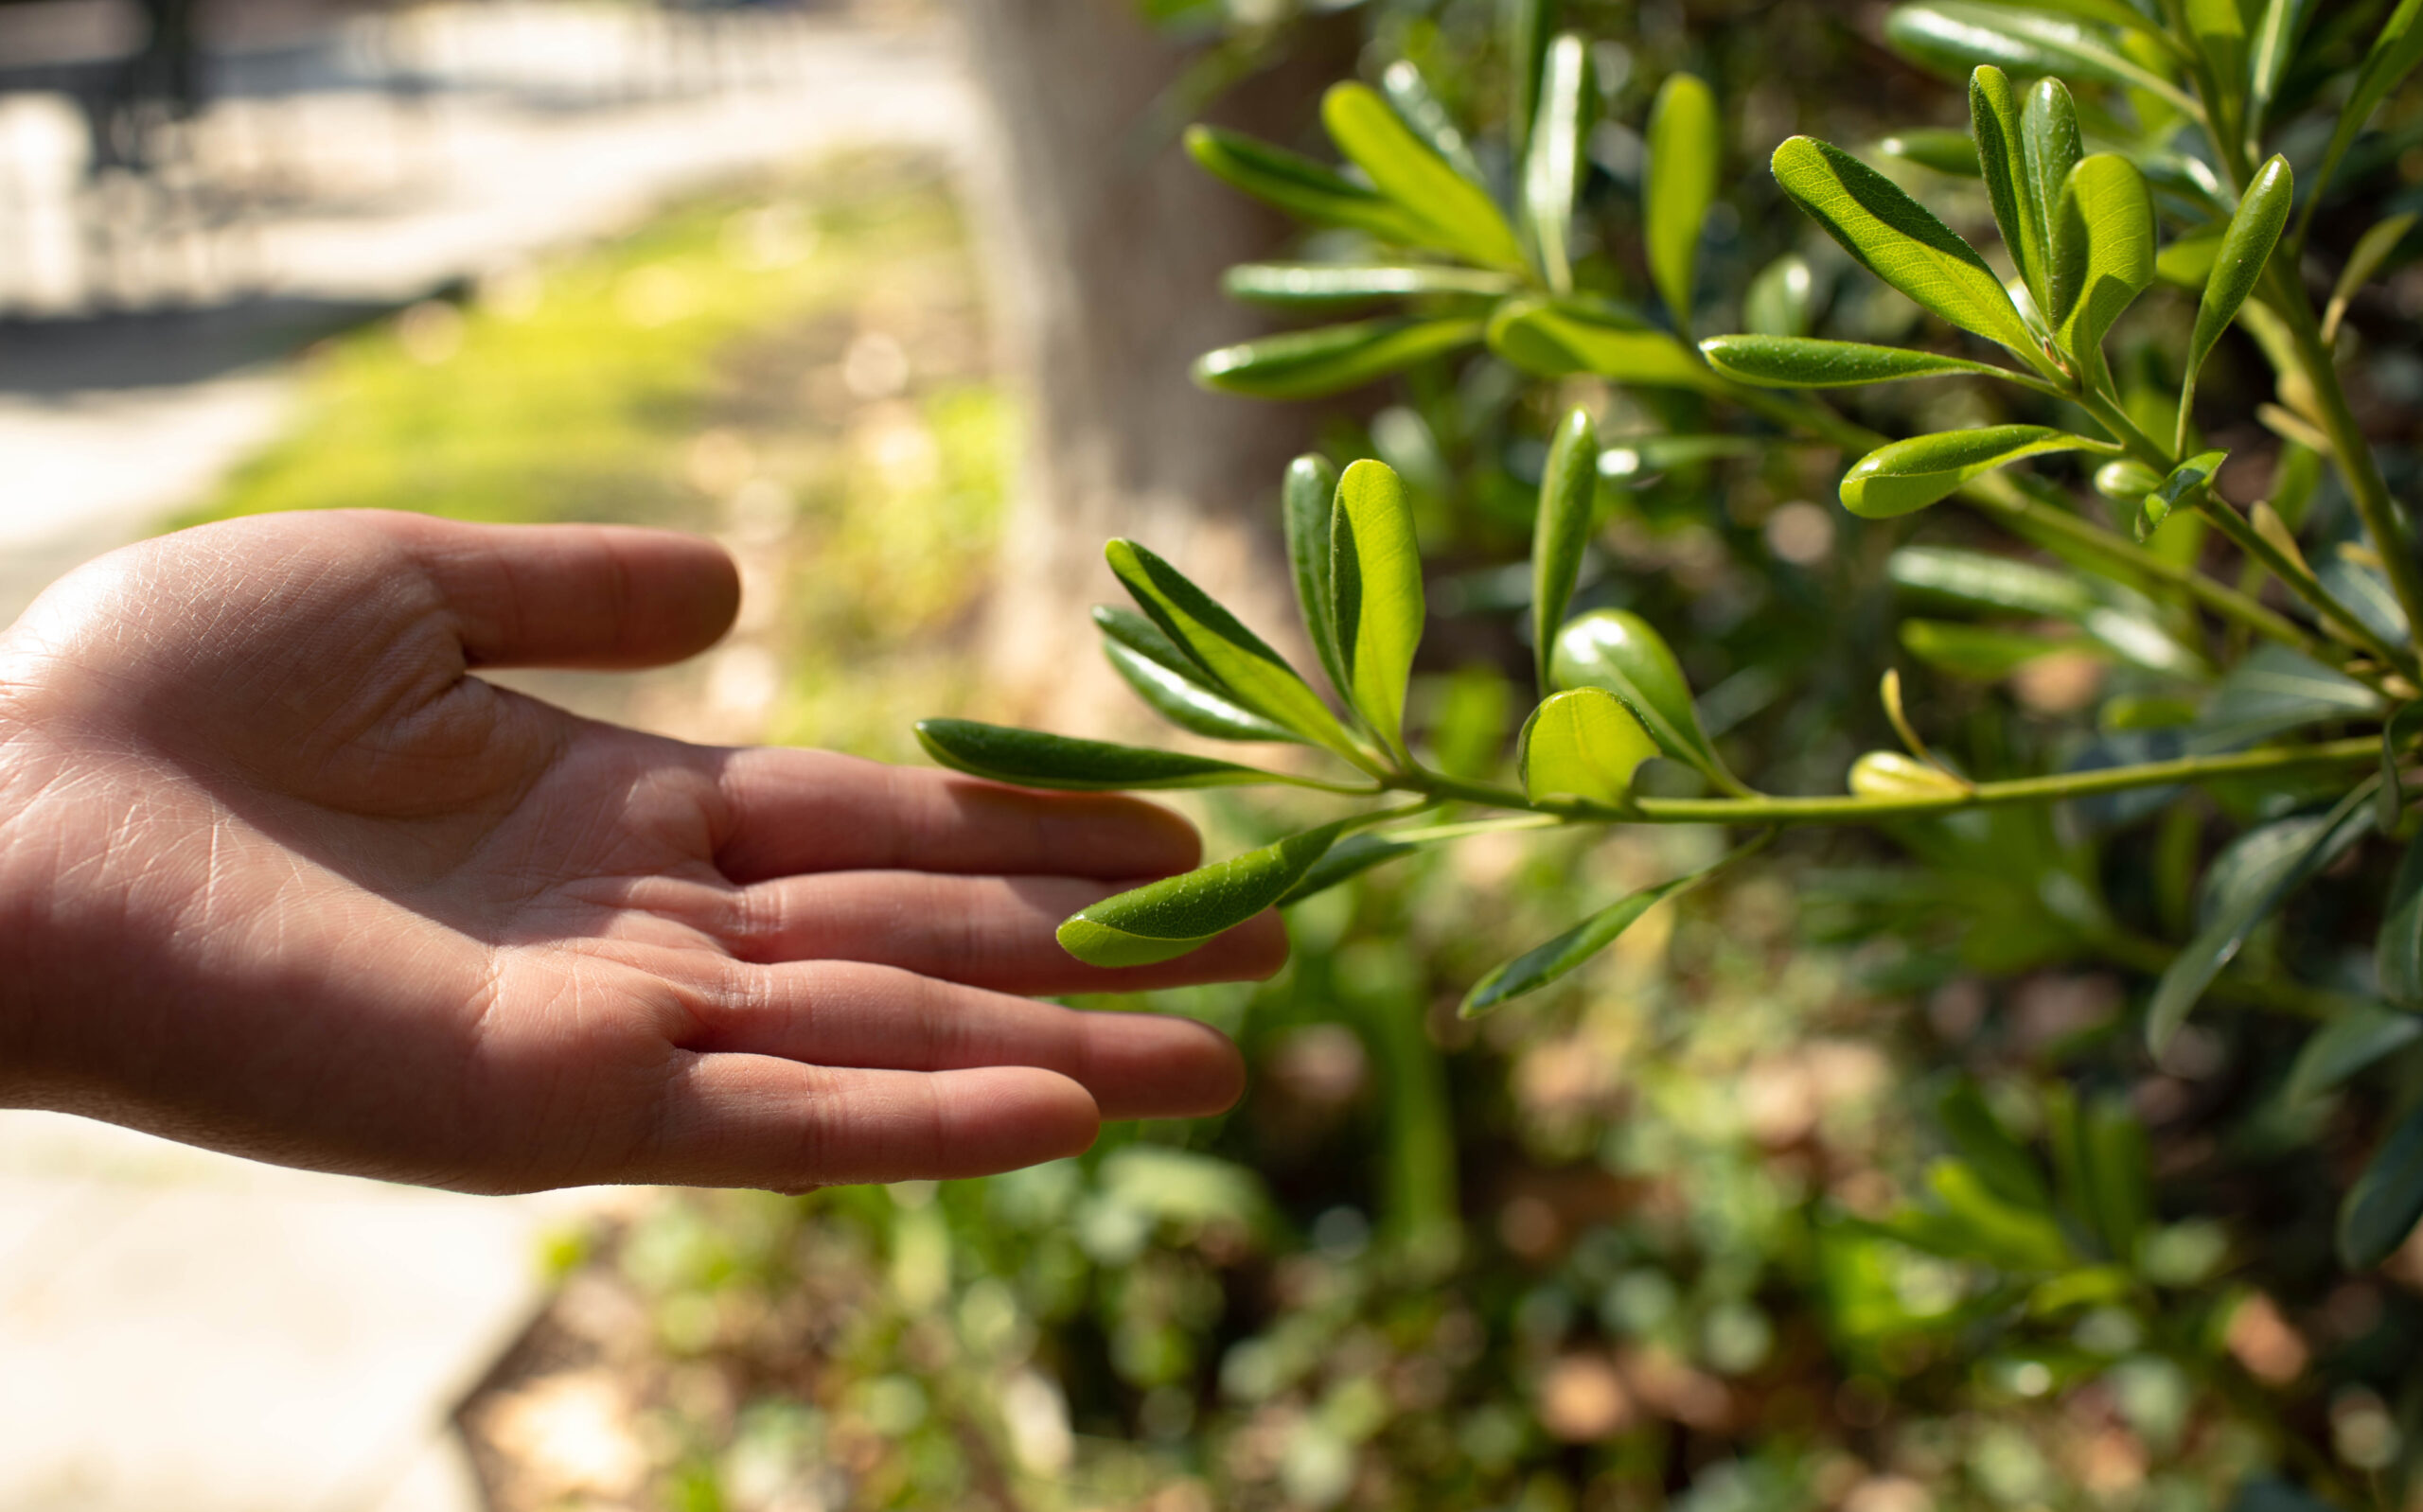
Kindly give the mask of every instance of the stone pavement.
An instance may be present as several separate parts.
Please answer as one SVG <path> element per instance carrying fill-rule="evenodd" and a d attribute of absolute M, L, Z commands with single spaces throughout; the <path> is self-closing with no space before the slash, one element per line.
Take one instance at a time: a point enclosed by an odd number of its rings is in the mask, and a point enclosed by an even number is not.
<path fill-rule="evenodd" d="M 62 1116 L 0 1111 L 0 1509 L 29 1512 L 471 1512 L 479 1498 L 449 1415 L 543 1303 L 542 1240 L 621 1199 L 609 1192 L 482 1200 L 267 1168 Z M 753 85 L 580 111 L 526 108 L 495 80 L 424 113 L 443 170 L 373 206 L 301 203 L 250 230 L 258 292 L 216 309 L 98 320 L 54 318 L 0 325 L 0 625 L 75 563 L 143 534 L 168 512 L 192 501 L 280 426 L 292 382 L 274 359 L 324 324 L 400 306 L 543 250 L 631 224 L 670 194 L 856 144 L 962 142 L 971 105 L 938 37 L 812 25 L 790 38 L 784 57 L 755 59 Z M 515 5 L 523 23 L 546 9 Z"/>

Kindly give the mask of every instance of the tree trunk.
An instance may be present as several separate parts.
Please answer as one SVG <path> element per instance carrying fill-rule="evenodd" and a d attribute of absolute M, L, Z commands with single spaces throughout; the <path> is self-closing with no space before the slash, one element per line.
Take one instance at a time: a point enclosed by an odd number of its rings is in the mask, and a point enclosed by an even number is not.
<path fill-rule="evenodd" d="M 1004 372 L 1017 380 L 1026 411 L 1026 447 L 984 647 L 1001 713 L 1074 731 L 1099 727 L 1111 680 L 1083 607 L 1125 599 L 1101 559 L 1102 542 L 1116 535 L 1143 539 L 1283 646 L 1294 624 L 1277 526 L 1276 491 L 1285 461 L 1310 442 L 1309 416 L 1302 410 L 1198 391 L 1187 366 L 1200 353 L 1265 328 L 1218 293 L 1218 274 L 1229 264 L 1273 254 L 1287 233 L 1284 221 L 1194 167 L 1155 108 L 1183 69 L 1183 53 L 1142 23 L 1136 0 L 959 0 L 969 61 L 988 112 L 973 196 Z M 1285 141 L 1300 136 L 1316 113 L 1318 85 L 1340 70 L 1352 24 L 1308 32 L 1287 63 L 1225 94 L 1215 104 L 1216 119 Z"/>

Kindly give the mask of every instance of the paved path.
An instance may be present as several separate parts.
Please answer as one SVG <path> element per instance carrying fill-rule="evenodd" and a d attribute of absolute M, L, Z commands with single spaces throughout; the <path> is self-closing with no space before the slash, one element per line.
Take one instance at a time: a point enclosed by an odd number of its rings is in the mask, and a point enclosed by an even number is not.
<path fill-rule="evenodd" d="M 447 1425 L 452 1409 L 542 1303 L 539 1239 L 608 1197 L 483 1200 L 264 1168 L 69 1117 L 0 1112 L 0 1508 L 28 1512 L 472 1512 L 477 1489 Z M 632 222 L 673 192 L 860 142 L 956 143 L 970 115 L 967 96 L 937 38 L 830 29 L 800 34 L 787 58 L 756 61 L 771 87 L 608 109 L 532 111 L 496 89 L 431 107 L 444 170 L 404 201 L 380 207 L 305 205 L 254 228 L 264 295 L 192 314 L 9 323 L 0 340 L 0 625 L 62 570 L 149 530 L 164 513 L 192 501 L 281 425 L 291 382 L 274 359 L 327 324 L 409 303 L 452 281 Z"/>

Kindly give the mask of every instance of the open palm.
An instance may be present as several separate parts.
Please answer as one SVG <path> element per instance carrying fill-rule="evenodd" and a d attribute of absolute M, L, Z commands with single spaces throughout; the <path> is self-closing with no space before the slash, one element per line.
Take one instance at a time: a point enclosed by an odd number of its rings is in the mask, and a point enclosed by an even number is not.
<path fill-rule="evenodd" d="M 711 545 L 646 531 L 474 527 L 407 516 L 354 513 L 264 518 L 186 532 L 109 555 L 61 583 L 0 640 L 0 1101 L 74 1111 L 270 1160 L 482 1191 L 626 1180 L 774 1187 L 982 1173 L 1077 1152 L 1105 1117 L 1202 1115 L 1234 1100 L 1242 1071 L 1226 1040 L 1187 1020 L 1075 1012 L 1017 996 L 1265 975 L 1284 958 L 1283 933 L 1267 916 L 1178 963 L 1115 974 L 1079 965 L 1051 937 L 1057 920 L 1121 887 L 1193 865 L 1197 842 L 1182 819 L 1128 799 L 1035 794 L 806 750 L 703 748 L 580 719 L 469 675 L 486 665 L 641 666 L 691 655 L 723 632 L 737 601 L 731 564 Z"/>

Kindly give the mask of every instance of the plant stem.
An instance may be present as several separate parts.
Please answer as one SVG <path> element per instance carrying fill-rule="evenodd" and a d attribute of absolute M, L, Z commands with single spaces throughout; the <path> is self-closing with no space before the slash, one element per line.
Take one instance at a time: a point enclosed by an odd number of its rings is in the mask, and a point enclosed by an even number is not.
<path fill-rule="evenodd" d="M 1977 783 L 1968 790 L 1897 797 L 1834 796 L 1676 799 L 1640 798 L 1623 810 L 1577 800 L 1534 800 L 1512 789 L 1424 772 L 1399 775 L 1396 784 L 1441 800 L 1459 800 L 1603 822 L 1764 824 L 1823 824 L 1864 823 L 2002 805 L 2040 803 L 2220 777 L 2268 774 L 2319 766 L 2342 766 L 2378 762 L 2382 745 L 2379 736 L 2361 736 L 2309 746 L 2198 756 L 2079 772 Z"/>
<path fill-rule="evenodd" d="M 2337 639 L 2362 649 L 2390 666 L 2412 674 L 2415 670 L 2412 655 L 2395 647 L 2368 628 L 2302 565 L 2262 537 L 2241 515 L 2208 486 L 2199 500 L 2199 510 L 2237 546 L 2322 615 L 2326 629 Z"/>

